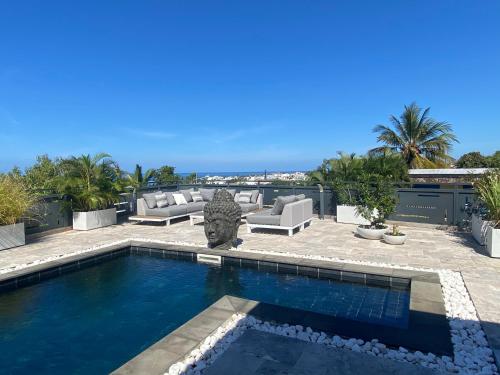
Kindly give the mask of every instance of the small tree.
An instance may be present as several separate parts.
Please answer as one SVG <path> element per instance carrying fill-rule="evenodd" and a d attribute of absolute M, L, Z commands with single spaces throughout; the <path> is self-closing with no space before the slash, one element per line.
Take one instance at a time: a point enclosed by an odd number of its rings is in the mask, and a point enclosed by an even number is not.
<path fill-rule="evenodd" d="M 192 184 L 196 183 L 197 179 L 197 175 L 196 172 L 192 172 L 187 176 L 183 178 L 183 182 L 187 183 L 188 184 Z"/>
<path fill-rule="evenodd" d="M 151 176 L 154 180 L 157 185 L 163 185 L 175 183 L 179 180 L 179 176 L 178 176 L 174 173 L 175 169 L 175 167 L 165 165 L 153 171 Z"/>
<path fill-rule="evenodd" d="M 57 179 L 62 175 L 61 164 L 61 159 L 57 159 L 53 160 L 48 157 L 48 155 L 39 155 L 36 159 L 36 163 L 30 167 L 26 168 L 24 176 L 29 186 L 34 189 L 55 191 L 57 184 Z"/>
<path fill-rule="evenodd" d="M 383 225 L 386 220 L 395 210 L 397 203 L 396 192 L 393 183 L 381 177 L 376 177 L 373 179 L 367 179 L 358 185 L 358 195 L 359 193 L 357 211 L 361 216 L 370 222 L 370 227 L 377 228 L 383 228 Z"/>
<path fill-rule="evenodd" d="M 479 152 L 470 152 L 463 155 L 457 160 L 456 165 L 459 168 L 484 168 L 488 167 L 488 159 Z"/>

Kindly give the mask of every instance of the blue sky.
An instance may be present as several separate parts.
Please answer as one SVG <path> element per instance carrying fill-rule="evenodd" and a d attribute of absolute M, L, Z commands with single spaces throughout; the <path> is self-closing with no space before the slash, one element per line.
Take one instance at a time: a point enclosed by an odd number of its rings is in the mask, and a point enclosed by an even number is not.
<path fill-rule="evenodd" d="M 415 101 L 422 106 L 430 106 L 433 118 L 451 122 L 461 143 L 456 145 L 453 155 L 475 150 L 490 153 L 500 148 L 500 4 L 499 0 L 465 1 L 456 0 L 324 1 L 93 1 L 44 1 L 21 0 L 1 2 L 0 10 L 0 170 L 31 164 L 38 153 L 59 156 L 107 151 L 127 170 L 138 162 L 146 168 L 167 164 L 176 166 L 179 172 L 201 171 L 294 170 L 310 169 L 339 150 L 362 153 L 376 145 L 373 125 L 386 122 L 389 114 L 399 114 L 405 104 Z"/>

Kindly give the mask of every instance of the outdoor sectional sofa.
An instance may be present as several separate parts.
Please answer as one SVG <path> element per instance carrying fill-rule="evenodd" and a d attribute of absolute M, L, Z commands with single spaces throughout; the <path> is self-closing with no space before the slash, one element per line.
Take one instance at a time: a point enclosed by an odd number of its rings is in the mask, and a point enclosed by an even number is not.
<path fill-rule="evenodd" d="M 312 199 L 307 198 L 303 195 L 293 196 L 278 197 L 274 206 L 272 209 L 261 211 L 247 217 L 247 230 L 250 234 L 253 228 L 276 229 L 287 230 L 289 236 L 292 236 L 294 228 L 304 229 L 305 224 L 311 222 L 313 215 L 313 206 Z"/>
<path fill-rule="evenodd" d="M 147 221 L 145 217 L 160 218 L 170 226 L 170 220 L 188 216 L 193 213 L 203 211 L 205 204 L 213 198 L 216 188 L 201 188 L 196 191 L 201 193 L 203 201 L 194 202 L 190 194 L 196 190 L 192 189 L 188 189 L 171 192 L 156 191 L 152 193 L 143 194 L 142 198 L 137 199 L 137 215 L 144 217 L 144 221 Z M 235 189 L 227 189 L 235 198 L 235 202 L 238 202 L 242 210 L 242 216 L 245 216 L 253 211 L 260 210 L 263 206 L 263 198 L 261 193 L 257 190 L 250 190 L 253 192 L 252 199 L 249 203 L 243 203 L 239 202 L 240 193 L 236 193 Z M 164 207 L 157 207 L 155 198 L 163 193 L 171 194 L 176 193 L 182 193 L 186 199 L 187 204 L 178 205 L 171 201 Z"/>

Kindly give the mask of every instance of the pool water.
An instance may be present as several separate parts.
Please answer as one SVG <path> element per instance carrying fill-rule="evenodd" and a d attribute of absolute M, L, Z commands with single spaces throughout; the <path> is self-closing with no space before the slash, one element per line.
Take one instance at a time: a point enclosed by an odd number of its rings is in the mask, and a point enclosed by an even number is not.
<path fill-rule="evenodd" d="M 219 267 L 192 262 L 143 256 L 126 255 L 93 266 L 30 286 L 0 294 L 0 361 L 2 374 L 105 374 L 115 369 L 193 317 L 225 294 L 352 319 L 390 326 L 406 326 L 408 318 L 409 291 L 316 279 L 300 276 L 264 272 L 249 268 Z"/>

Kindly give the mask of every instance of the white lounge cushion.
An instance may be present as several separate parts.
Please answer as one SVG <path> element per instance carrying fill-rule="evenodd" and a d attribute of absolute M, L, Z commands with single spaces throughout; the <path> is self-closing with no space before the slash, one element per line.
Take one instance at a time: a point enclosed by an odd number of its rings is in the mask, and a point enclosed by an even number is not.
<path fill-rule="evenodd" d="M 184 194 L 180 193 L 174 193 L 172 194 L 177 205 L 187 205 L 187 202 L 185 197 Z"/>

